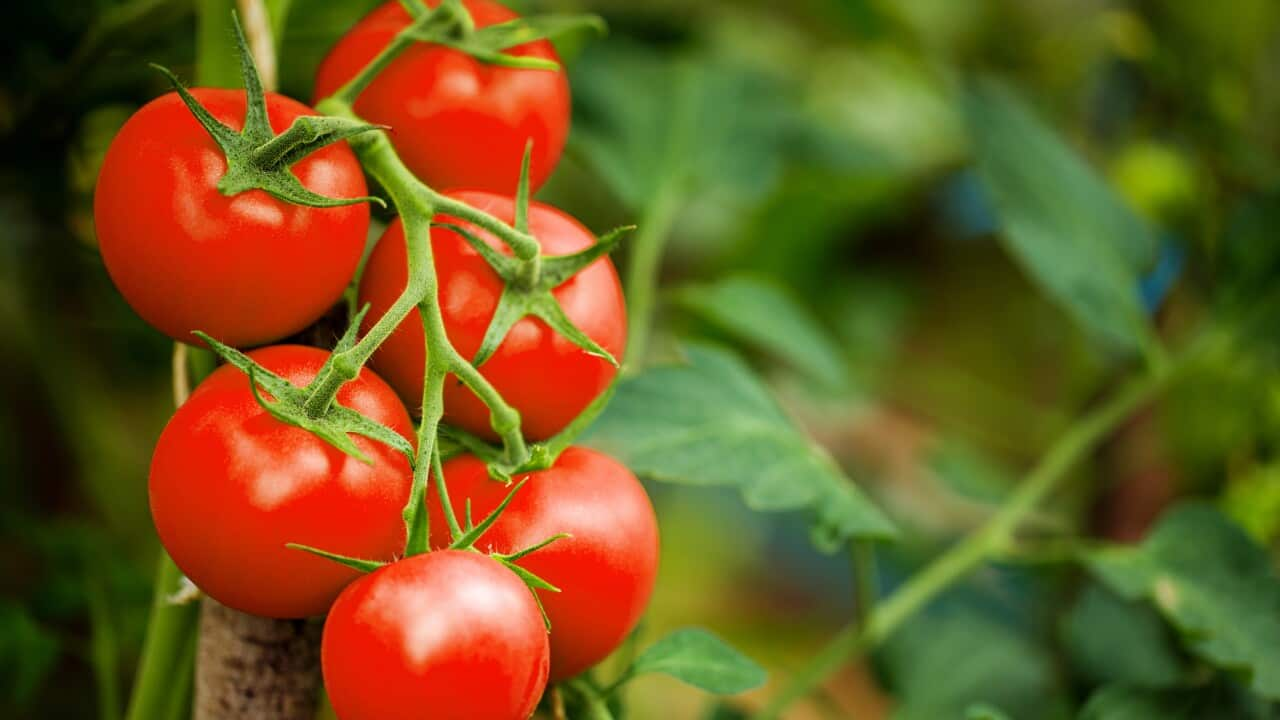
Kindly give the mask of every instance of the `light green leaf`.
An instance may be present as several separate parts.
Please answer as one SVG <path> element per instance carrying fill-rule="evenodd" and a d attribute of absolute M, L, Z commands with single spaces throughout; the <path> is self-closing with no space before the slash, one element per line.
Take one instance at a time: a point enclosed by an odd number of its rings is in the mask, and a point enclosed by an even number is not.
<path fill-rule="evenodd" d="M 697 485 L 738 487 L 749 507 L 762 511 L 808 510 L 813 513 L 812 534 L 816 547 L 831 552 L 851 538 L 889 538 L 897 533 L 892 524 L 839 468 L 825 451 L 796 427 L 745 364 L 730 352 L 696 344 L 688 349 L 689 364 L 654 367 L 619 384 L 614 399 L 589 432 L 584 441 L 619 458 L 639 474 L 661 481 Z"/>
<path fill-rule="evenodd" d="M 1169 512 L 1141 546 L 1108 548 L 1092 553 L 1087 562 L 1096 576 L 1125 598 L 1149 600 L 1163 616 L 1181 632 L 1186 649 L 1211 664 L 1243 676 L 1254 692 L 1271 700 L 1280 700 L 1280 584 L 1267 553 L 1217 510 L 1202 504 L 1186 504 Z"/>
<path fill-rule="evenodd" d="M 759 687 L 766 681 L 766 673 L 759 665 L 708 631 L 696 628 L 678 630 L 655 642 L 639 655 L 633 664 L 629 674 L 663 673 L 703 690 L 720 695 L 732 695 Z"/>
<path fill-rule="evenodd" d="M 1155 342 L 1139 296 L 1138 279 L 1154 260 L 1155 241 L 1150 231 L 1082 160 L 1007 89 L 993 82 L 978 82 L 963 99 L 970 126 L 978 171 L 1003 223 L 1002 241 L 1030 275 L 1081 325 L 1112 351 L 1135 355 Z"/>
<path fill-rule="evenodd" d="M 846 367 L 839 347 L 830 340 L 811 312 L 784 288 L 763 277 L 736 275 L 711 283 L 688 286 L 676 292 L 675 299 L 679 304 L 719 329 L 782 360 L 828 387 L 837 387 L 843 384 Z"/>

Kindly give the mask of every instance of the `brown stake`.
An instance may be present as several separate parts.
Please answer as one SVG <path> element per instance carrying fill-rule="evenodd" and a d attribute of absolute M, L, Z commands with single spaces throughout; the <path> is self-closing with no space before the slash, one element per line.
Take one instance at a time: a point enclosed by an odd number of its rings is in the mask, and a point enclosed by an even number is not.
<path fill-rule="evenodd" d="M 319 622 L 303 620 L 278 620 L 253 616 L 230 609 L 206 597 L 202 603 L 194 720 L 313 720 L 316 713 L 320 683 L 319 660 L 321 626 Z"/>

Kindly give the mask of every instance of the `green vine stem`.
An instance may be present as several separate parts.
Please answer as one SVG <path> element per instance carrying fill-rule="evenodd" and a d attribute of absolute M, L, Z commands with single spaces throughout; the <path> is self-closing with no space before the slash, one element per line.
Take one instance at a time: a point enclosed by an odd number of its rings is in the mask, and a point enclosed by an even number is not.
<path fill-rule="evenodd" d="M 814 656 L 762 710 L 753 716 L 754 720 L 775 720 L 793 703 L 813 691 L 842 664 L 852 657 L 877 647 L 905 622 L 948 587 L 988 560 L 999 555 L 1013 539 L 1021 522 L 1053 492 L 1070 469 L 1090 452 L 1135 411 L 1167 386 L 1175 374 L 1175 367 L 1164 366 L 1126 381 L 1104 404 L 1082 416 L 1052 445 L 1011 496 L 989 521 L 936 559 L 875 608 L 864 624 L 854 623 L 841 630 L 824 649 Z"/>
<path fill-rule="evenodd" d="M 195 601 L 177 605 L 170 599 L 180 589 L 182 574 L 166 552 L 161 550 L 155 577 L 152 606 L 133 689 L 125 720 L 176 720 L 188 711 L 184 701 L 191 685 L 187 677 L 187 692 L 176 692 L 182 683 L 174 684 L 173 673 L 175 668 L 191 667 L 192 663 L 199 605 Z M 175 406 L 181 406 L 189 396 L 191 384 L 189 356 L 208 355 L 198 351 L 192 354 L 184 343 L 175 343 L 172 357 L 173 397 Z"/>
<path fill-rule="evenodd" d="M 445 376 L 451 372 L 489 407 L 493 430 L 502 439 L 506 461 L 515 467 L 528 459 L 528 449 L 521 433 L 519 414 L 452 344 L 446 333 L 439 303 L 437 279 L 430 236 L 431 222 L 438 209 L 435 200 L 440 196 L 418 180 L 399 158 L 385 132 L 377 131 L 350 138 L 349 142 L 365 168 L 385 189 L 400 214 L 407 244 L 408 278 L 405 291 L 359 342 L 348 350 L 334 354 L 327 375 L 315 379 L 313 395 L 308 402 L 308 412 L 323 413 L 341 385 L 354 377 L 376 349 L 416 306 L 419 310 L 424 324 L 427 361 L 426 376 L 429 383 L 424 389 L 424 399 L 441 393 Z M 328 115 L 359 120 L 352 107 L 335 96 L 320 102 L 319 109 Z M 423 406 L 422 424 L 437 428 L 443 412 L 443 403 L 433 403 Z M 429 437 L 419 437 L 418 458 L 429 458 L 436 439 L 434 431 Z M 499 221 L 476 210 L 470 210 L 477 217 L 484 216 L 488 224 L 504 228 L 507 235 L 515 232 Z"/>

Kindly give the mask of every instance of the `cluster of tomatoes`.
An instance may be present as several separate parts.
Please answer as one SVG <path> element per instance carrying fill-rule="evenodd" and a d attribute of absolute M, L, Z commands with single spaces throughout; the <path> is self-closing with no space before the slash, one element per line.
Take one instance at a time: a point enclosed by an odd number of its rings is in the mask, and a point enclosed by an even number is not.
<path fill-rule="evenodd" d="M 635 627 L 653 588 L 658 556 L 657 526 L 650 501 L 635 477 L 617 461 L 588 448 L 570 447 L 548 468 L 516 477 L 527 482 L 473 548 L 453 549 L 441 500 L 428 498 L 431 551 L 403 558 L 413 468 L 402 452 L 365 437 L 352 437 L 368 463 L 273 415 L 242 370 L 226 364 L 207 377 L 176 412 L 158 441 L 151 467 L 150 502 L 159 537 L 179 568 L 211 598 L 243 612 L 282 619 L 327 614 L 321 658 L 326 689 L 342 720 L 412 718 L 527 718 L 550 683 L 578 675 L 609 655 Z M 231 161 L 176 92 L 141 107 L 113 140 L 100 175 L 95 202 L 96 229 L 107 270 L 128 302 L 150 324 L 179 341 L 196 343 L 195 330 L 248 352 L 255 363 L 300 388 L 314 379 L 330 355 L 325 349 L 274 343 L 314 323 L 341 299 L 357 273 L 371 222 L 367 203 L 317 208 L 289 203 L 258 189 L 226 195 L 217 188 Z M 531 184 L 538 185 L 554 168 L 567 134 L 570 90 L 564 72 L 487 65 L 454 49 L 418 42 L 399 55 L 361 94 L 354 108 L 367 121 L 387 126 L 396 151 L 422 181 L 507 223 L 513 222 L 521 155 L 532 140 Z M 517 323 L 480 371 L 521 415 L 525 435 L 535 441 L 556 434 L 609 386 L 617 369 L 528 316 Z M 424 326 L 415 311 L 375 353 L 373 366 L 342 386 L 335 401 L 415 442 L 413 419 L 422 403 L 425 360 Z M 449 340 L 467 358 L 478 350 L 504 287 L 497 273 L 457 231 L 432 227 L 440 308 Z M 619 357 L 625 343 L 625 310 L 616 272 L 602 257 L 553 291 L 568 318 L 599 345 Z M 412 20 L 398 2 L 391 2 L 371 13 L 338 42 L 320 69 L 316 94 L 323 98 L 355 75 Z M 378 240 L 358 283 L 359 305 L 370 304 L 369 323 L 382 316 L 407 285 L 404 229 L 395 220 Z M 305 189 L 332 198 L 360 198 L 368 192 L 360 163 L 345 142 L 321 148 L 290 166 Z M 483 516 L 498 507 L 511 488 L 491 478 L 481 459 L 467 455 L 449 458 L 442 470 L 457 517 Z M 550 206 L 532 203 L 527 226 L 548 256 L 589 248 L 595 237 L 574 219 Z M 488 436 L 488 409 L 469 389 L 450 377 L 445 390 L 445 422 Z M 238 132 L 246 124 L 246 92 L 196 88 L 190 94 L 217 121 Z M 315 111 L 287 97 L 267 92 L 265 113 L 276 134 Z M 368 574 L 286 546 L 291 542 L 386 564 Z M 466 0 L 465 5 L 477 27 L 508 21 L 515 15 L 489 0 Z M 535 589 L 487 552 L 518 556 L 514 563 L 560 590 Z M 558 59 L 547 41 L 512 48 L 511 54 Z M 436 223 L 459 225 L 502 250 L 496 238 L 457 219 L 437 218 Z M 568 536 L 525 556 L 519 552 L 559 533 Z"/>

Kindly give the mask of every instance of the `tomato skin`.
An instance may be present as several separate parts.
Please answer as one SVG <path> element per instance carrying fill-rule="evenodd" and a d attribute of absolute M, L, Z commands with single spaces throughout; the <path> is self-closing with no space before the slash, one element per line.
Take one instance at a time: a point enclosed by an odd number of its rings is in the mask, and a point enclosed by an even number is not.
<path fill-rule="evenodd" d="M 658 527 L 654 511 L 643 486 L 627 468 L 609 456 L 589 448 L 571 447 L 561 454 L 553 468 L 516 477 L 516 481 L 528 479 L 494 525 L 477 541 L 476 549 L 509 553 L 524 549 L 562 532 L 570 535 L 521 559 L 518 564 L 561 589 L 559 593 L 538 591 L 551 623 L 551 682 L 556 682 L 577 675 L 605 658 L 620 645 L 642 616 L 655 583 L 659 557 Z M 462 518 L 469 497 L 475 521 L 488 515 L 510 491 L 510 487 L 489 478 L 484 463 L 471 455 L 449 460 L 442 468 L 456 513 Z M 448 530 L 437 495 L 429 495 L 431 538 L 433 547 L 445 547 L 449 544 Z"/>
<path fill-rule="evenodd" d="M 546 629 L 532 593 L 516 575 L 489 557 L 473 552 L 444 550 L 410 557 L 379 569 L 349 585 L 334 604 L 326 622 L 322 643 L 322 667 L 325 686 L 337 716 L 346 720 L 524 720 L 532 714 L 547 682 L 549 661 Z"/>
<path fill-rule="evenodd" d="M 180 569 L 202 590 L 224 605 L 255 615 L 290 618 L 323 614 L 343 587 L 360 573 L 327 560 L 284 546 L 291 541 L 359 558 L 389 560 L 403 550 L 405 538 L 401 513 L 411 490 L 411 470 L 405 456 L 387 446 L 358 436 L 353 441 L 374 461 L 371 466 L 339 451 L 308 432 L 272 418 L 253 398 L 246 375 L 232 366 L 220 367 L 201 383 L 168 423 L 159 440 L 152 460 L 149 485 L 152 515 L 161 541 Z M 391 428 L 412 441 L 413 428 L 408 414 L 389 386 L 367 369 L 339 390 L 337 401 Z M 274 346 L 252 352 L 249 357 L 298 386 L 313 379 L 329 353 L 302 346 Z"/>
<path fill-rule="evenodd" d="M 604 359 L 589 354 L 533 316 L 520 320 L 480 371 L 521 414 L 523 433 L 532 440 L 545 439 L 562 429 L 610 385 L 618 370 Z M 504 287 L 499 277 L 478 253 L 456 232 L 437 227 L 431 229 L 444 327 L 456 349 L 466 358 L 475 357 Z M 620 359 L 625 351 L 627 318 L 621 286 L 611 260 L 603 257 L 552 291 L 569 318 L 593 340 Z M 359 303 L 372 305 L 363 325 L 366 332 L 387 310 L 407 285 L 407 262 L 403 227 L 398 219 L 389 226 L 367 261 L 359 290 Z M 425 358 L 424 333 L 419 311 L 414 309 L 375 354 L 373 364 L 415 412 L 421 407 Z M 585 249 L 595 241 L 591 233 L 566 214 L 550 206 L 533 201 L 529 213 L 530 229 L 547 255 L 563 255 Z M 467 388 L 451 377 L 444 388 L 445 421 L 492 439 L 488 408 Z M 478 191 L 460 191 L 447 194 L 510 223 L 514 218 L 513 199 Z M 440 215 L 435 222 L 460 224 L 506 253 L 506 247 L 483 231 L 456 219 Z"/>
<path fill-rule="evenodd" d="M 437 45 L 415 43 L 394 60 L 359 96 L 353 108 L 367 121 L 391 126 L 390 138 L 407 166 L 419 177 L 436 188 L 474 187 L 502 193 L 515 193 L 526 141 L 533 140 L 530 183 L 535 191 L 555 167 L 566 141 L 570 122 L 570 92 L 566 72 L 509 68 L 481 63 L 466 54 Z M 368 64 L 411 20 L 399 2 L 393 0 L 372 11 L 339 40 L 319 67 L 315 92 L 316 101 L 332 94 Z M 491 0 L 463 0 L 478 28 L 515 19 L 519 15 Z M 560 61 L 552 45 L 544 40 L 509 49 L 508 54 Z M 439 0 L 431 0 L 426 4 L 435 8 Z"/>
<path fill-rule="evenodd" d="M 339 298 L 353 276 L 364 247 L 369 224 L 368 203 L 332 208 L 303 207 L 278 200 L 257 189 L 225 197 L 215 187 L 228 166 L 221 150 L 174 92 L 146 104 L 127 121 L 108 149 L 96 186 L 94 215 L 99 246 L 108 272 L 126 300 L 143 319 L 175 340 L 196 344 L 191 332 L 199 329 L 232 346 L 254 346 L 296 333 L 324 314 Z M 325 196 L 347 198 L 368 195 L 363 173 L 351 149 L 342 142 L 322 149 L 293 165 L 292 171 L 305 187 Z M 191 92 L 218 120 L 238 131 L 244 123 L 244 91 L 195 88 Z M 299 102 L 268 92 L 266 103 L 271 124 L 276 133 L 286 129 L 296 117 L 318 114 Z"/>

